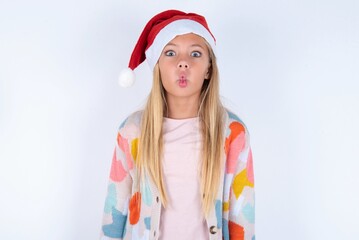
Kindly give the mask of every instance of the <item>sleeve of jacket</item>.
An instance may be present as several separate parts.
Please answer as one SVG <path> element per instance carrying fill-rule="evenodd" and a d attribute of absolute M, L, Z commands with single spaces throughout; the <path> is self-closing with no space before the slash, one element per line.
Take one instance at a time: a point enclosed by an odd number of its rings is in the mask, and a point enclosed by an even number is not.
<path fill-rule="evenodd" d="M 136 153 L 136 149 L 137 143 L 136 138 L 129 137 L 127 133 L 129 129 L 124 122 L 120 127 L 117 135 L 117 139 L 113 155 L 109 179 L 107 195 L 105 203 L 101 235 L 101 239 L 123 239 L 126 231 L 125 230 L 127 221 L 129 200 L 131 195 L 133 179 L 130 173 L 134 166 L 134 160 Z"/>
<path fill-rule="evenodd" d="M 223 204 L 224 211 L 228 212 L 227 220 L 224 224 L 224 239 L 237 240 L 255 240 L 255 234 L 254 230 L 255 218 L 254 180 L 252 153 L 251 150 L 249 134 L 245 125 L 237 118 L 230 121 L 229 130 L 226 139 L 226 154 L 227 158 L 226 165 L 226 180 L 231 183 L 228 192 L 228 201 Z"/>

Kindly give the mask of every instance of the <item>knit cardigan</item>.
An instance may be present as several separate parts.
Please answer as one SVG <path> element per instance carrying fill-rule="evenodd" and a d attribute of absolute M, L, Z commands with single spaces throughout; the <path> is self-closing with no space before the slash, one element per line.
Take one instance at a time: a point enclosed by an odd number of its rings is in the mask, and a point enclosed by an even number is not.
<path fill-rule="evenodd" d="M 145 176 L 145 181 L 138 190 L 137 187 L 136 168 L 135 164 L 137 153 L 138 141 L 140 134 L 141 119 L 143 112 L 139 111 L 129 116 L 121 125 L 118 132 L 116 144 L 113 156 L 104 211 L 101 235 L 101 240 L 123 239 L 142 240 L 157 240 L 159 236 L 159 226 L 161 214 L 161 204 L 159 192 L 148 176 Z M 217 196 L 209 215 L 206 220 L 210 240 L 220 239 L 229 240 L 255 240 L 254 227 L 254 187 L 253 164 L 248 130 L 242 121 L 228 110 L 225 119 L 225 141 L 224 145 L 225 151 L 224 171 L 221 175 L 222 179 L 216 196 Z"/>

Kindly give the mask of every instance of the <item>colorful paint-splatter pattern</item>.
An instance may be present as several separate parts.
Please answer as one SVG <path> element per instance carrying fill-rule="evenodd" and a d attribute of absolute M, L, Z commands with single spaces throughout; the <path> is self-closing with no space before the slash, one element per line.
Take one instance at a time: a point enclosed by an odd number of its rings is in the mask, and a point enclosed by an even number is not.
<path fill-rule="evenodd" d="M 146 240 L 153 239 L 158 239 L 161 206 L 158 191 L 147 175 L 140 189 L 136 189 L 137 184 L 135 176 L 136 171 L 135 164 L 137 153 L 138 141 L 140 133 L 140 120 L 143 112 L 138 112 L 131 115 L 120 127 L 117 137 L 117 142 L 113 156 L 104 213 L 101 240 L 120 239 Z M 206 220 L 209 228 L 209 240 L 219 239 L 230 240 L 255 240 L 254 227 L 255 218 L 254 203 L 254 182 L 252 154 L 249 142 L 249 134 L 243 122 L 234 114 L 228 112 L 225 135 L 225 163 L 222 183 L 217 194 L 217 199 L 213 205 L 213 211 Z"/>

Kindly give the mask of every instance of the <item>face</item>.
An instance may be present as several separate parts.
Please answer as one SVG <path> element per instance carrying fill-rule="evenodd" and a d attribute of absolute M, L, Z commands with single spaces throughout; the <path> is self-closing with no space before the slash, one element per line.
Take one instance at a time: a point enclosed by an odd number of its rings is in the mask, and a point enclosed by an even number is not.
<path fill-rule="evenodd" d="M 161 79 L 164 88 L 166 92 L 166 97 L 168 101 L 182 99 L 186 98 L 188 100 L 198 101 L 204 81 L 208 81 L 209 75 L 210 61 L 208 48 L 203 38 L 195 34 L 190 33 L 190 34 L 181 35 L 176 37 L 165 46 L 158 61 Z"/>

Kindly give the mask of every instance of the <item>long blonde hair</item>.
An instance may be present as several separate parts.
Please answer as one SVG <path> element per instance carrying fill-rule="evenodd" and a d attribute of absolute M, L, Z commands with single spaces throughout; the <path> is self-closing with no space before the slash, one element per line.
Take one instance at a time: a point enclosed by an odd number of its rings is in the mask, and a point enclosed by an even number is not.
<path fill-rule="evenodd" d="M 202 208 L 204 216 L 208 216 L 212 206 L 217 196 L 222 171 L 223 171 L 224 135 L 223 124 L 225 111 L 220 100 L 219 91 L 219 80 L 218 69 L 215 56 L 209 44 L 205 41 L 209 52 L 210 61 L 209 78 L 204 81 L 200 96 L 200 104 L 198 112 L 201 126 L 203 143 L 202 148 L 202 159 L 200 177 L 200 192 L 203 197 L 202 202 Z M 163 148 L 162 127 L 163 117 L 166 113 L 167 107 L 165 95 L 165 91 L 162 85 L 158 64 L 155 65 L 153 76 L 153 83 L 142 118 L 141 127 L 141 135 L 139 140 L 138 155 L 136 163 L 139 183 L 143 180 L 144 173 L 147 173 L 159 191 L 162 204 L 166 207 L 168 200 L 165 186 L 163 178 L 162 162 Z"/>

